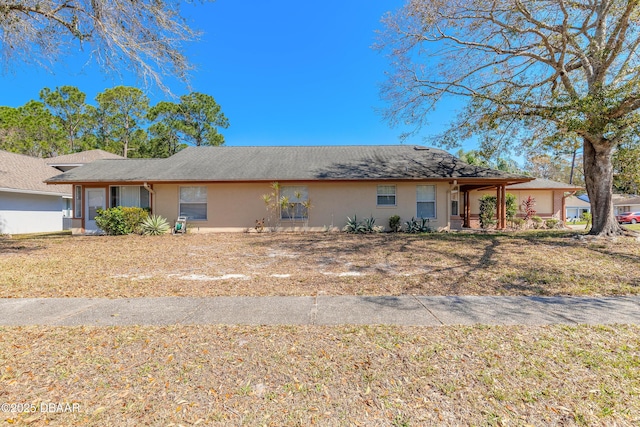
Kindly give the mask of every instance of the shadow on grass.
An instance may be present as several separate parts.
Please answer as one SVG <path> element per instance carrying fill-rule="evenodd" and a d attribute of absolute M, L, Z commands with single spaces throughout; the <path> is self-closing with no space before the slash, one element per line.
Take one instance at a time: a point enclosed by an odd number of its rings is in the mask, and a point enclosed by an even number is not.
<path fill-rule="evenodd" d="M 71 231 L 64 231 L 62 232 L 37 233 L 13 235 L 10 237 L 4 237 L 0 238 L 0 254 L 7 253 L 17 253 L 30 252 L 47 248 L 42 244 L 41 240 L 48 240 L 67 239 L 71 237 Z"/>
<path fill-rule="evenodd" d="M 25 240 L 48 239 L 56 239 L 67 238 L 72 236 L 70 229 L 69 231 L 48 232 L 42 233 L 17 234 L 12 235 L 10 240 Z"/>

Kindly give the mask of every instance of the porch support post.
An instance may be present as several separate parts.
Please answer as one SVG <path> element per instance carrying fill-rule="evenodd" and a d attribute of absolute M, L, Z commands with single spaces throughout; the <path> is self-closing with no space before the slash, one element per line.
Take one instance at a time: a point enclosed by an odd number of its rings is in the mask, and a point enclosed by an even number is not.
<path fill-rule="evenodd" d="M 502 197 L 501 195 L 502 202 L 502 207 L 501 224 L 501 228 L 504 229 L 506 228 L 506 185 L 502 183 L 501 188 Z"/>
<path fill-rule="evenodd" d="M 499 184 L 497 187 L 496 197 L 497 213 L 497 229 L 506 229 L 506 186 L 503 184 Z"/>
<path fill-rule="evenodd" d="M 471 212 L 470 205 L 470 192 L 465 190 L 464 195 L 464 207 L 465 211 L 464 218 L 464 222 L 463 227 L 468 228 L 470 228 L 470 216 Z"/>
<path fill-rule="evenodd" d="M 497 229 L 502 229 L 502 195 L 501 186 L 497 184 L 496 189 L 496 210 L 497 208 L 496 217 L 497 221 L 496 226 Z"/>

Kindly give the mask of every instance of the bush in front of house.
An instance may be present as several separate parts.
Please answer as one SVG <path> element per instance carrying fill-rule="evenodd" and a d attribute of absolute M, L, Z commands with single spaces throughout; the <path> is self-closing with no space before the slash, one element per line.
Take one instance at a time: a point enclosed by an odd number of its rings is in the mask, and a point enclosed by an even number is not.
<path fill-rule="evenodd" d="M 413 216 L 409 221 L 405 222 L 405 233 L 413 234 L 424 233 L 428 233 L 433 232 L 429 224 L 431 219 L 425 218 L 415 219 Z"/>
<path fill-rule="evenodd" d="M 543 220 L 541 217 L 537 216 L 532 216 L 531 219 L 533 226 L 534 229 L 539 229 L 541 228 L 543 224 Z"/>
<path fill-rule="evenodd" d="M 158 215 L 151 215 L 144 219 L 140 225 L 140 230 L 143 235 L 159 235 L 166 234 L 171 228 L 171 227 L 166 219 Z"/>
<path fill-rule="evenodd" d="M 341 229 L 345 232 L 355 234 L 361 234 L 380 233 L 384 231 L 384 226 L 375 226 L 375 218 L 372 216 L 363 220 L 358 222 L 356 214 L 352 218 L 347 216 L 347 221 L 346 225 Z"/>
<path fill-rule="evenodd" d="M 396 215 L 394 215 L 389 218 L 389 225 L 391 232 L 397 232 L 400 230 L 401 226 L 401 220 L 400 216 Z"/>
<path fill-rule="evenodd" d="M 479 208 L 480 212 L 479 217 L 480 225 L 482 229 L 486 229 L 496 224 L 495 216 L 496 214 L 496 205 L 497 203 L 496 196 L 487 195 L 483 195 L 480 199 L 480 206 Z"/>
<path fill-rule="evenodd" d="M 139 232 L 141 224 L 148 216 L 148 212 L 144 209 L 137 207 L 115 207 L 104 210 L 99 209 L 95 221 L 99 228 L 109 235 L 125 235 Z"/>
<path fill-rule="evenodd" d="M 560 224 L 560 222 L 559 220 L 554 218 L 550 218 L 550 219 L 545 220 L 545 224 L 547 228 L 552 229 L 559 228 Z"/>

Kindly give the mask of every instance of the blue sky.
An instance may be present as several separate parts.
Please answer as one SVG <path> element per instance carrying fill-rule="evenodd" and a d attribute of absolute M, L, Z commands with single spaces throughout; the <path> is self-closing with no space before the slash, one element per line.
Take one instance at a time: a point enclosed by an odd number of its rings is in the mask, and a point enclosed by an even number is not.
<path fill-rule="evenodd" d="M 187 46 L 187 54 L 197 67 L 191 78 L 192 90 L 212 95 L 222 107 L 231 124 L 230 128 L 222 131 L 228 145 L 313 145 L 346 144 L 396 144 L 402 129 L 391 129 L 377 110 L 385 107 L 379 96 L 379 84 L 383 82 L 388 63 L 384 55 L 370 48 L 376 41 L 376 30 L 382 30 L 381 18 L 386 12 L 398 9 L 404 1 L 361 0 L 310 2 L 287 0 L 259 1 L 219 0 L 215 2 L 185 7 L 184 14 L 194 27 L 205 32 L 200 40 Z M 37 98 L 42 87 L 73 85 L 85 92 L 91 104 L 95 95 L 106 88 L 122 84 L 141 87 L 142 83 L 125 71 L 121 76 L 107 75 L 89 61 L 87 53 L 63 58 L 50 72 L 34 68 L 16 67 L 3 76 L 4 88 L 0 104 L 16 107 Z M 430 120 L 431 126 L 405 144 L 421 143 L 422 137 L 441 132 L 454 112 L 452 105 L 442 105 Z M 183 83 L 168 79 L 167 84 L 177 96 L 189 92 Z M 158 88 L 147 88 L 146 92 L 154 103 L 167 98 Z"/>

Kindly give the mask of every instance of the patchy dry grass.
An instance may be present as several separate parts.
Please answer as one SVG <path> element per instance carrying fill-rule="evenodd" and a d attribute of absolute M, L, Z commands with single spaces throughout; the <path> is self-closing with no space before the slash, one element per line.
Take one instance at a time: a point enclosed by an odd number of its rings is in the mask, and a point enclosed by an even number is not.
<path fill-rule="evenodd" d="M 146 237 L 142 236 L 92 237 L 49 236 L 25 239 L 0 239 L 0 297 L 103 297 L 259 295 L 389 295 L 410 294 L 433 295 L 615 295 L 640 293 L 640 242 L 630 238 L 621 238 L 614 241 L 575 238 L 575 233 L 545 231 L 509 235 L 495 234 L 369 235 L 361 236 L 341 234 L 218 234 Z"/>
<path fill-rule="evenodd" d="M 0 403 L 25 403 L 39 409 L 32 413 L 0 412 L 0 422 L 35 425 L 137 426 L 142 425 L 352 425 L 373 426 L 452 425 L 602 425 L 632 426 L 640 424 L 640 326 L 590 327 L 459 327 L 431 328 L 381 327 L 181 327 L 71 328 L 0 328 Z M 39 412 L 42 403 L 76 404 L 79 412 L 54 414 Z"/>

